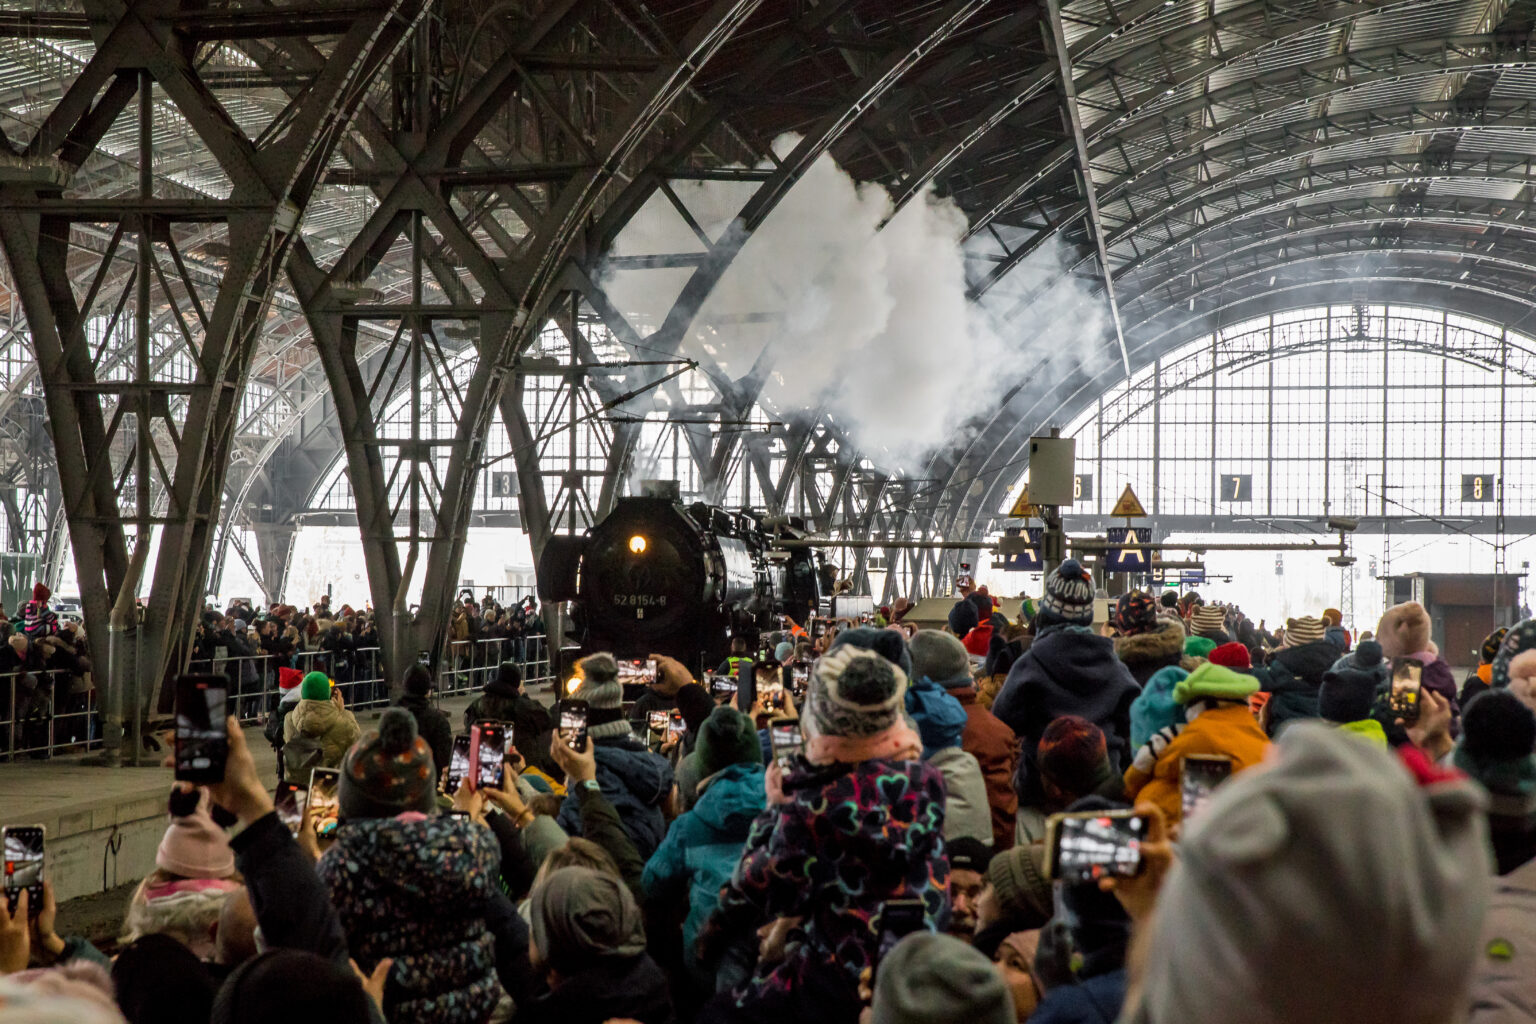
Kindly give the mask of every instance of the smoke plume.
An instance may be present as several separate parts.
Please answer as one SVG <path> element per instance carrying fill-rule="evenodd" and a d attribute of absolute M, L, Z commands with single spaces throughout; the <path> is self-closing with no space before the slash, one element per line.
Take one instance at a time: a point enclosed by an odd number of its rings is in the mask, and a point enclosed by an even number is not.
<path fill-rule="evenodd" d="M 857 183 L 825 154 L 811 167 L 753 234 L 692 319 L 681 348 L 684 355 L 712 362 L 731 380 L 763 375 L 762 406 L 779 418 L 824 414 L 848 434 L 860 452 L 881 468 L 917 474 L 932 453 L 963 440 L 962 427 L 974 416 L 991 414 L 1007 389 L 1025 380 L 1024 405 L 1079 369 L 1094 372 L 1106 357 L 1104 301 L 1064 271 L 1067 254 L 1048 242 L 976 303 L 967 299 L 967 285 L 993 267 L 1001 247 L 986 231 L 963 243 L 967 219 L 955 203 L 927 192 L 892 216 L 893 200 L 879 185 Z M 753 182 L 678 182 L 674 190 L 694 221 L 691 226 L 664 196 L 655 196 L 623 231 L 601 278 L 611 300 L 643 338 L 662 325 L 693 268 L 637 269 L 634 257 L 701 252 L 700 231 L 712 241 L 739 229 L 734 216 L 753 192 Z M 786 154 L 798 140 L 785 136 L 775 150 Z M 1040 292 L 1021 312 L 1019 301 Z"/>

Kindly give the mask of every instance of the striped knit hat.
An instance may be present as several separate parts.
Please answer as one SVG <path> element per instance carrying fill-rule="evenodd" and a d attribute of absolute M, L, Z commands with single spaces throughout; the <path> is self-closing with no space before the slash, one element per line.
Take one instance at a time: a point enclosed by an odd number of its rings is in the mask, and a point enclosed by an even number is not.
<path fill-rule="evenodd" d="M 1151 596 L 1138 590 L 1121 595 L 1118 600 L 1114 617 L 1114 625 L 1123 635 L 1130 636 L 1152 631 L 1158 628 L 1157 604 Z"/>
<path fill-rule="evenodd" d="M 1199 606 L 1194 609 L 1191 621 L 1192 632 L 1203 635 L 1207 635 L 1225 632 L 1225 607 L 1217 604 L 1208 604 Z"/>
<path fill-rule="evenodd" d="M 1325 627 L 1320 619 L 1309 616 L 1287 619 L 1283 646 L 1287 648 L 1296 647 L 1325 640 Z"/>
<path fill-rule="evenodd" d="M 873 736 L 892 727 L 901 717 L 908 681 L 902 668 L 871 650 L 843 645 L 830 651 L 815 663 L 803 711 L 808 735 L 859 738 Z"/>
<path fill-rule="evenodd" d="M 622 687 L 618 680 L 618 666 L 613 655 L 605 652 L 591 655 L 577 663 L 582 682 L 575 695 L 589 704 L 588 731 L 593 740 L 628 736 L 632 729 L 622 714 Z"/>
<path fill-rule="evenodd" d="M 1045 581 L 1045 595 L 1040 605 L 1042 615 L 1055 617 L 1057 621 L 1078 625 L 1090 625 L 1093 620 L 1093 590 L 1088 574 L 1076 559 L 1066 559 Z"/>

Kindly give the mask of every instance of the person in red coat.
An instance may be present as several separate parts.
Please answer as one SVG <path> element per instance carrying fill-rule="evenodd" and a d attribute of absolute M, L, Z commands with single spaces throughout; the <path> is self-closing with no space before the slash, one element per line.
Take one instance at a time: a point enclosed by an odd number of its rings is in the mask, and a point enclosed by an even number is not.
<path fill-rule="evenodd" d="M 961 738 L 961 748 L 975 757 L 981 766 L 990 806 L 995 850 L 1009 849 L 1014 843 L 1017 796 L 1012 783 L 1017 757 L 1017 742 L 1012 730 L 978 702 L 967 649 L 954 635 L 938 630 L 919 630 L 909 643 L 913 678 L 919 680 L 925 677 L 944 688 L 962 704 L 968 716 Z"/>

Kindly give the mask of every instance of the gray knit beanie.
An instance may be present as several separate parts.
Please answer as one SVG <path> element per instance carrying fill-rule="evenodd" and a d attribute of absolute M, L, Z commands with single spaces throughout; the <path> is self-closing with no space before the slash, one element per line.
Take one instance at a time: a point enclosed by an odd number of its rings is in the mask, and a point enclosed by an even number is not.
<path fill-rule="evenodd" d="M 949 1024 L 960 1020 L 968 1024 L 1016 1024 L 1012 995 L 994 965 L 974 947 L 953 937 L 923 931 L 905 937 L 881 961 L 871 1008 L 871 1024 Z"/>
<path fill-rule="evenodd" d="M 957 636 L 940 630 L 924 629 L 917 632 L 908 644 L 912 666 L 911 679 L 920 680 L 925 677 L 945 688 L 958 688 L 974 684 L 968 652 Z"/>
<path fill-rule="evenodd" d="M 622 687 L 618 680 L 618 666 L 613 654 L 604 652 L 590 655 L 579 662 L 578 667 L 582 681 L 574 696 L 589 704 L 589 735 L 593 740 L 629 736 L 632 729 L 622 714 Z"/>
<path fill-rule="evenodd" d="M 860 738 L 873 736 L 895 725 L 902 712 L 908 680 L 901 668 L 873 651 L 851 645 L 833 649 L 815 663 L 803 711 L 808 734 Z"/>
<path fill-rule="evenodd" d="M 1203 814 L 1184 834 L 1179 860 L 1166 878 L 1152 925 L 1141 1004 L 1122 1018 L 1133 1024 L 1306 1024 L 1324 1020 L 1368 1024 L 1439 1024 L 1462 1017 L 1490 888 L 1482 794 L 1471 781 L 1459 778 L 1421 787 L 1385 749 L 1317 722 L 1300 722 L 1287 729 L 1277 742 L 1278 759 L 1265 770 L 1245 772 L 1220 788 Z"/>
<path fill-rule="evenodd" d="M 552 871 L 534 888 L 530 896 L 530 924 L 532 941 L 542 964 L 570 976 L 599 959 L 633 957 L 645 952 L 646 942 L 640 909 L 628 887 L 614 876 L 585 867 L 571 866 Z"/>

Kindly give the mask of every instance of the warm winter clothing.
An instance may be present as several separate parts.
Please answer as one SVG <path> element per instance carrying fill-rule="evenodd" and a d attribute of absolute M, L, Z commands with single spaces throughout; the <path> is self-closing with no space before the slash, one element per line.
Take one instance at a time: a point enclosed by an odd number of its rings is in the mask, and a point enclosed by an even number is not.
<path fill-rule="evenodd" d="M 969 654 L 979 657 L 985 658 L 989 653 L 994 630 L 993 623 L 988 619 L 982 621 L 979 625 L 967 632 L 962 641 L 964 647 Z"/>
<path fill-rule="evenodd" d="M 732 995 L 733 1013 L 763 1020 L 780 1009 L 810 1020 L 852 1020 L 858 1013 L 857 979 L 878 952 L 880 908 L 892 899 L 922 899 L 927 929 L 937 930 L 947 910 L 948 864 L 943 855 L 944 789 L 940 770 L 921 761 L 869 760 L 847 766 L 808 767 L 785 773 L 783 803 L 772 804 L 753 824 L 742 859 L 729 886 L 721 895 L 721 915 L 753 927 L 778 916 L 805 916 L 802 942 L 792 943 L 783 963 L 759 965 L 756 974 Z"/>
<path fill-rule="evenodd" d="M 835 646 L 816 662 L 811 675 L 811 684 L 802 707 L 802 717 L 808 735 L 859 738 L 875 736 L 889 729 L 900 720 L 908 681 L 902 669 L 882 655 L 881 660 L 895 668 L 895 672 L 881 671 L 862 657 L 869 649 L 855 645 Z"/>
<path fill-rule="evenodd" d="M 670 793 L 673 781 L 673 771 L 667 760 L 649 751 L 645 745 L 626 732 L 623 736 L 593 740 L 597 782 L 602 793 L 619 813 L 625 831 L 643 858 L 648 859 L 661 843 L 667 829 L 660 806 Z M 569 834 L 580 834 L 580 815 L 577 794 L 569 793 L 556 820 Z"/>
<path fill-rule="evenodd" d="M 1173 700 L 1174 687 L 1190 674 L 1180 667 L 1170 666 L 1159 670 L 1150 677 L 1130 707 L 1130 743 L 1133 750 L 1139 750 L 1157 733 L 1167 728 L 1181 726 L 1184 721 L 1183 707 Z"/>
<path fill-rule="evenodd" d="M 552 730 L 550 712 L 543 704 L 523 692 L 521 672 L 516 663 L 506 662 L 499 667 L 497 676 L 487 683 L 481 696 L 471 703 L 464 713 L 464 730 L 482 721 L 507 722 L 512 724 L 512 739 L 518 751 L 528 764 L 552 776 L 558 776 L 562 773 L 549 754 L 549 743 Z"/>
<path fill-rule="evenodd" d="M 1453 764 L 1476 781 L 1489 793 L 1488 822 L 1498 873 L 1507 874 L 1536 856 L 1536 745 L 1536 716 L 1508 690 L 1496 690 L 1477 696 L 1463 714 L 1461 740 L 1453 754 Z"/>
<path fill-rule="evenodd" d="M 1284 648 L 1291 648 L 1326 642 L 1326 628 L 1321 620 L 1310 616 L 1288 619 L 1285 627 Z M 1333 647 L 1335 657 L 1338 653 L 1338 648 Z"/>
<path fill-rule="evenodd" d="M 1142 591 L 1136 590 L 1125 593 L 1118 598 L 1112 620 L 1115 627 L 1125 638 L 1155 631 L 1159 628 L 1159 620 L 1157 614 L 1157 605 L 1150 595 Z"/>
<path fill-rule="evenodd" d="M 1133 801 L 1149 801 L 1159 806 L 1170 824 L 1182 819 L 1181 779 L 1183 759 L 1191 755 L 1223 755 L 1230 758 L 1234 775 L 1261 762 L 1269 742 L 1247 707 L 1247 696 L 1257 690 L 1254 678 L 1217 665 L 1204 664 L 1175 686 L 1174 699 L 1184 707 L 1187 721 L 1178 735 L 1159 748 L 1154 743 L 1140 749 L 1125 774 L 1126 794 Z"/>
<path fill-rule="evenodd" d="M 730 881 L 755 818 L 763 811 L 765 800 L 763 769 L 760 763 L 735 763 L 713 775 L 693 808 L 673 822 L 663 843 L 645 865 L 643 884 L 648 903 L 670 905 L 686 890 L 690 909 L 683 926 L 683 956 L 690 969 L 701 970 L 696 961 L 695 941 L 702 926 L 718 906 L 721 887 Z"/>
<path fill-rule="evenodd" d="M 1222 605 L 1208 604 L 1196 608 L 1190 620 L 1190 634 L 1214 640 L 1218 646 L 1232 641 L 1225 628 L 1225 616 L 1226 610 Z"/>
<path fill-rule="evenodd" d="M 1186 638 L 1182 624 L 1177 619 L 1163 619 L 1152 630 L 1114 638 L 1113 642 L 1115 654 L 1128 669 L 1138 685 L 1145 687 L 1152 675 L 1163 668 L 1179 666 L 1183 657 Z"/>
<path fill-rule="evenodd" d="M 418 734 L 425 742 L 431 752 L 435 774 L 448 766 L 451 754 L 453 734 L 452 726 L 446 714 L 432 706 L 426 695 L 407 692 L 400 697 L 396 705 L 410 713 L 416 724 Z"/>
<path fill-rule="evenodd" d="M 899 667 L 909 679 L 912 674 L 912 662 L 904 636 L 897 630 L 856 627 L 839 632 L 828 649 L 828 653 L 847 647 L 872 651 Z"/>
<path fill-rule="evenodd" d="M 1531 955 L 1536 946 L 1536 860 L 1532 860 L 1495 880 L 1478 945 L 1470 996 L 1470 1012 L 1465 1019 L 1467 1024 L 1527 1024 L 1536 1018 L 1536 962 Z"/>
<path fill-rule="evenodd" d="M 991 846 L 994 841 L 990 810 L 987 801 L 987 786 L 976 758 L 956 745 L 939 749 L 925 759 L 943 774 L 946 794 L 944 837 L 947 841 L 969 836 Z"/>
<path fill-rule="evenodd" d="M 1230 642 L 1219 645 L 1210 652 L 1207 659 L 1212 663 L 1236 670 L 1247 672 L 1252 669 L 1251 655 L 1249 649 L 1241 643 L 1235 642 Z"/>
<path fill-rule="evenodd" d="M 761 766 L 762 752 L 754 724 L 748 716 L 727 705 L 714 708 L 700 728 L 694 750 L 701 779 L 710 777 L 733 765 L 744 764 Z"/>
<path fill-rule="evenodd" d="M 366 973 L 385 956 L 395 958 L 386 995 L 386 1016 L 392 1020 L 476 1024 L 485 1020 L 498 1000 L 496 963 L 508 951 L 497 947 L 515 933 L 522 936 L 526 958 L 526 937 L 515 915 L 506 935 L 493 934 L 487 918 L 496 917 L 495 901 L 511 910 L 496 885 L 499 850 L 492 832 L 480 825 L 453 817 L 345 819 L 337 831 L 337 842 L 321 859 L 317 868 L 345 929 L 349 951 Z"/>
<path fill-rule="evenodd" d="M 169 824 L 158 847 L 155 861 L 157 868 L 185 878 L 216 879 L 230 878 L 235 872 L 235 858 L 229 848 L 225 831 L 216 825 L 210 814 L 210 804 L 202 790 L 184 794 L 178 790 L 172 792 L 169 803 Z"/>
<path fill-rule="evenodd" d="M 621 739 L 630 735 L 631 728 L 622 711 L 623 689 L 618 680 L 618 667 L 613 655 L 602 652 L 583 658 L 577 665 L 582 679 L 578 697 L 588 702 L 588 736 L 595 741 Z"/>
<path fill-rule="evenodd" d="M 1128 668 L 1115 657 L 1112 642 L 1082 627 L 1060 626 L 1046 629 L 1014 665 L 992 708 L 993 713 L 1016 732 L 1022 742 L 1018 777 L 1021 805 L 1037 806 L 1042 796 L 1036 775 L 1035 756 L 1041 734 L 1050 721 L 1063 715 L 1077 715 L 1095 724 L 1104 732 L 1111 761 L 1119 772 L 1129 761 L 1130 705 L 1140 691 Z"/>
<path fill-rule="evenodd" d="M 347 754 L 342 763 L 338 789 L 339 812 L 342 819 L 385 818 L 411 811 L 427 814 L 435 810 L 437 774 L 432 754 L 425 740 L 417 734 L 415 720 L 403 708 L 391 708 L 384 711 L 376 730 L 369 730 Z"/>
<path fill-rule="evenodd" d="M 1043 630 L 1051 626 L 1066 625 L 1089 626 L 1093 620 L 1093 593 L 1092 582 L 1087 572 L 1076 559 L 1067 558 L 1045 579 L 1045 594 L 1041 601 L 1036 621 L 1037 628 Z"/>
<path fill-rule="evenodd" d="M 323 671 L 311 671 L 304 676 L 300 685 L 301 699 L 308 700 L 326 700 L 330 698 L 332 683 Z"/>
<path fill-rule="evenodd" d="M 1268 733 L 1274 737 L 1285 724 L 1295 719 L 1318 717 L 1318 694 L 1323 676 L 1338 658 L 1338 649 L 1321 639 L 1301 645 L 1290 645 L 1292 635 L 1288 630 L 1286 647 L 1276 653 L 1268 665 L 1271 697 L 1267 705 Z"/>
<path fill-rule="evenodd" d="M 1017 744 L 1012 731 L 978 702 L 976 689 L 970 686 L 949 689 L 949 693 L 958 700 L 966 712 L 967 720 L 961 736 L 961 748 L 976 759 L 984 780 L 995 848 L 1006 849 L 1013 844 L 1017 798 L 1012 781 L 1018 758 Z"/>
<path fill-rule="evenodd" d="M 1054 914 L 1052 883 L 1043 873 L 1044 844 L 1032 844 L 1027 846 L 1017 846 L 994 856 L 987 867 L 986 875 L 1004 919 L 1013 930 L 1030 930 L 1043 926 Z"/>
<path fill-rule="evenodd" d="M 963 637 L 979 625 L 979 616 L 975 605 L 964 599 L 960 599 L 950 610 L 947 617 L 947 623 L 949 630 L 957 636 Z"/>
<path fill-rule="evenodd" d="M 291 744 L 299 733 L 314 738 L 322 747 L 322 762 L 325 767 L 338 767 L 347 750 L 358 739 L 361 730 L 352 712 L 327 697 L 322 699 L 302 698 L 287 715 L 284 722 L 284 745 Z"/>
<path fill-rule="evenodd" d="M 1444 778 L 1420 789 L 1389 753 L 1331 728 L 1304 722 L 1286 730 L 1278 742 L 1279 754 L 1263 772 L 1248 772 L 1221 787 L 1200 820 L 1184 831 L 1178 862 L 1166 877 L 1146 936 L 1141 1005 L 1125 1015 L 1126 1024 L 1290 1024 L 1307 1021 L 1348 1021 L 1354 1024 L 1437 1024 L 1461 1018 L 1489 888 L 1488 874 L 1477 868 L 1485 854 L 1480 796 L 1470 782 Z"/>
<path fill-rule="evenodd" d="M 871 1024 L 948 1024 L 959 1019 L 971 1024 L 1016 1024 L 1012 997 L 1000 974 L 988 959 L 970 945 L 950 936 L 921 932 L 901 939 L 882 961 L 871 1005 Z"/>

